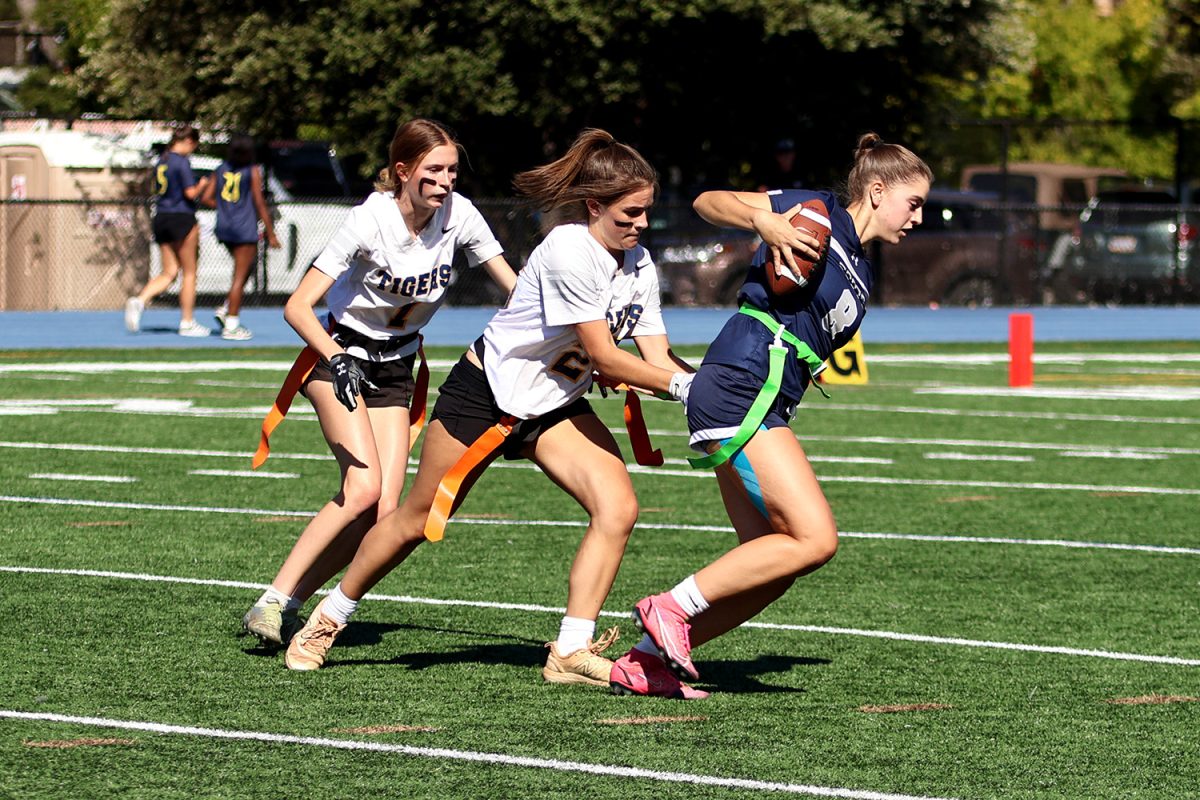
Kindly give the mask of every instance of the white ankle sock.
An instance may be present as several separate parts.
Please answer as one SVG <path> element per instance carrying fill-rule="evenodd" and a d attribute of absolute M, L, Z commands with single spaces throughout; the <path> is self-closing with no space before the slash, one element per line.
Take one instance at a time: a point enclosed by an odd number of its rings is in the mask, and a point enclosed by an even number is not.
<path fill-rule="evenodd" d="M 224 324 L 224 329 L 229 330 L 236 329 L 240 323 L 239 315 L 227 315 Z"/>
<path fill-rule="evenodd" d="M 288 604 L 292 602 L 292 598 L 288 595 L 280 591 L 271 584 L 255 604 L 255 606 L 261 607 L 273 602 L 283 607 L 287 607 Z"/>
<path fill-rule="evenodd" d="M 329 593 L 324 601 L 323 610 L 324 615 L 341 625 L 345 625 L 356 609 L 359 601 L 354 600 L 345 595 L 342 590 L 340 582 Z"/>
<path fill-rule="evenodd" d="M 593 637 L 596 625 L 595 621 L 587 619 L 568 616 L 564 616 L 560 625 L 560 630 L 555 645 L 560 656 L 566 656 L 587 646 L 588 640 Z"/>
<path fill-rule="evenodd" d="M 696 583 L 694 575 L 690 575 L 669 592 L 689 618 L 696 616 L 709 608 L 709 604 L 700 591 Z"/>

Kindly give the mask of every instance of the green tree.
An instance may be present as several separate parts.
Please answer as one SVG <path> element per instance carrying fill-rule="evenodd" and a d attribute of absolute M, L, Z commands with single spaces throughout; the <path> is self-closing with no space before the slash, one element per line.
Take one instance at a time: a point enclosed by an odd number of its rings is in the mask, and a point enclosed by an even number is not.
<path fill-rule="evenodd" d="M 1045 160 L 1121 167 L 1141 176 L 1167 178 L 1174 174 L 1177 119 L 1196 115 L 1196 3 L 1132 0 L 1118 3 L 1110 16 L 1100 16 L 1091 0 L 1027 0 L 1017 19 L 1021 33 L 1014 39 L 1023 44 L 1013 61 L 969 76 L 948 90 L 961 104 L 964 115 L 996 119 L 1033 120 L 1039 125 L 1014 125 L 1009 158 L 1013 160 Z M 1112 122 L 1116 124 L 1084 124 L 1079 121 Z M 1190 5 L 1192 18 L 1184 20 Z"/>
<path fill-rule="evenodd" d="M 464 0 L 379 0 L 263 2 L 248 6 L 208 0 L 179 4 L 156 0 L 112 0 L 74 78 L 79 91 L 96 95 L 115 114 L 188 120 L 248 130 L 262 137 L 318 136 L 332 139 L 343 152 L 359 152 L 377 166 L 398 119 L 431 115 L 457 127 L 468 147 L 477 185 L 503 192 L 513 171 L 553 155 L 585 125 L 605 126 L 687 183 L 735 181 L 746 174 L 755 151 L 783 135 L 798 138 L 815 183 L 845 172 L 855 136 L 868 129 L 909 142 L 926 135 L 943 109 L 930 101 L 942 76 L 985 71 L 1008 56 L 1001 30 L 1011 0 L 918 0 L 906 3 L 857 0 L 659 0 L 654 3 L 540 0 L 487 4 Z"/>

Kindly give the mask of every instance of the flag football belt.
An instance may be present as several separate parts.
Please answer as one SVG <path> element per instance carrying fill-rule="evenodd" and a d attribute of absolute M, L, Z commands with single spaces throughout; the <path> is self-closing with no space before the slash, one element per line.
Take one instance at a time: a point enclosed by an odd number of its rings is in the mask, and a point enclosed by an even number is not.
<path fill-rule="evenodd" d="M 694 469 L 705 469 L 719 466 L 727 461 L 746 444 L 759 429 L 776 400 L 781 389 L 785 362 L 789 354 L 785 343 L 796 349 L 796 358 L 805 362 L 809 372 L 811 382 L 815 384 L 816 377 L 825 367 L 823 360 L 803 341 L 786 329 L 785 325 L 759 309 L 744 303 L 738 311 L 765 324 L 773 332 L 774 340 L 769 347 L 769 368 L 766 380 L 734 435 L 717 450 L 705 456 L 687 459 Z"/>
<path fill-rule="evenodd" d="M 305 347 L 297 356 L 285 379 L 272 407 L 262 422 L 259 445 L 252 459 L 252 468 L 256 469 L 266 461 L 270 453 L 269 437 L 285 417 L 298 391 L 321 358 L 318 352 L 310 347 Z M 429 373 L 427 362 L 423 349 L 423 338 L 416 333 L 407 337 L 397 337 L 387 340 L 384 344 L 403 338 L 410 340 L 415 336 L 418 340 L 417 357 L 420 361 L 410 406 L 410 435 L 409 447 L 410 453 L 425 423 Z M 349 329 L 334 324 L 330 331 L 343 346 L 348 343 L 360 344 L 354 338 L 367 339 L 356 333 L 351 338 L 343 333 Z"/>
<path fill-rule="evenodd" d="M 434 501 L 425 524 L 424 535 L 430 541 L 438 541 L 443 538 L 446 525 L 454 510 L 463 481 L 483 464 L 489 463 L 521 420 L 506 414 L 499 422 L 490 427 L 473 442 L 458 460 L 445 474 L 438 485 Z M 644 466 L 661 466 L 664 462 L 662 451 L 652 447 L 637 394 L 625 384 L 618 384 L 612 388 L 625 391 L 624 419 L 637 464 Z"/>

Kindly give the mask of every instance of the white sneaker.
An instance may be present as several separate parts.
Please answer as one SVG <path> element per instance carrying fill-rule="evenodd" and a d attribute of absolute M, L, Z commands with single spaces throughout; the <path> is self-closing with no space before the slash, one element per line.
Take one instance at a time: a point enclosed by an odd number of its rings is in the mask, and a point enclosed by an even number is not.
<path fill-rule="evenodd" d="M 227 305 L 223 304 L 214 311 L 214 317 L 217 322 L 219 327 L 223 329 L 226 323 L 226 318 L 228 315 L 228 310 Z"/>
<path fill-rule="evenodd" d="M 144 308 L 144 303 L 136 296 L 127 299 L 124 311 L 124 319 L 126 330 L 134 334 L 140 330 L 140 323 Z"/>
<path fill-rule="evenodd" d="M 191 337 L 209 337 L 212 333 L 211 329 L 197 322 L 194 319 L 181 322 L 178 332 L 180 336 Z"/>
<path fill-rule="evenodd" d="M 222 329 L 221 338 L 226 340 L 243 341 L 251 339 L 253 335 L 251 331 L 240 324 L 233 328 L 226 327 Z"/>

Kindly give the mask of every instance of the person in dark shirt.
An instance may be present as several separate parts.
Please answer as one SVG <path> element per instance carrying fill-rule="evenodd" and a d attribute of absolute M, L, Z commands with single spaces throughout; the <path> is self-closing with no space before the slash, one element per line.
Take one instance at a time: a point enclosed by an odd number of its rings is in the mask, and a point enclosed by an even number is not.
<path fill-rule="evenodd" d="M 827 562 L 837 551 L 838 534 L 834 516 L 800 442 L 788 426 L 801 397 L 830 355 L 850 340 L 862 322 L 871 288 L 871 269 L 863 245 L 875 240 L 896 244 L 922 220 L 922 208 L 934 176 L 924 161 L 902 146 L 884 143 L 876 134 L 866 134 L 859 139 L 847 186 L 847 205 L 832 193 L 785 189 L 765 192 L 704 191 L 693 204 L 698 214 L 713 225 L 751 230 L 764 239 L 739 292 L 740 305 L 710 346 L 692 384 L 686 407 L 691 446 L 704 456 L 690 460 L 694 468 L 715 469 L 722 498 L 739 540 L 734 548 L 667 591 L 641 599 L 632 614 L 646 637 L 612 667 L 612 686 L 617 692 L 655 694 L 655 683 L 641 678 L 665 663 L 680 679 L 695 680 L 698 676 L 691 649 L 729 631 L 758 614 L 797 580 Z M 832 234 L 824 255 L 818 239 L 788 222 L 804 202 L 816 199 L 824 201 Z M 768 263 L 798 273 L 795 255 L 824 262 L 797 290 L 776 295 L 767 279 Z"/>
<path fill-rule="evenodd" d="M 253 333 L 240 323 L 240 313 L 244 289 L 258 252 L 259 222 L 269 248 L 280 248 L 264 195 L 262 170 L 254 161 L 254 142 L 250 137 L 238 135 L 231 139 L 226 158 L 218 167 L 204 194 L 202 202 L 207 206 L 216 208 L 215 236 L 229 251 L 234 267 L 231 288 L 225 300 L 214 314 L 222 329 L 221 337 L 228 340 L 249 340 Z"/>
<path fill-rule="evenodd" d="M 125 326 L 131 332 L 139 332 L 142 313 L 149 302 L 172 285 L 181 270 L 183 275 L 179 296 L 181 315 L 179 335 L 193 337 L 208 337 L 212 331 L 194 320 L 199 231 L 195 215 L 197 202 L 211 179 L 211 175 L 197 181 L 188 160 L 199 144 L 199 132 L 194 126 L 184 125 L 175 129 L 166 150 L 159 159 L 154 171 L 154 184 L 157 200 L 152 226 L 154 238 L 161 248 L 161 272 L 147 283 L 139 294 L 127 300 L 125 308 Z"/>

